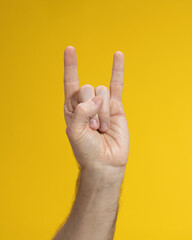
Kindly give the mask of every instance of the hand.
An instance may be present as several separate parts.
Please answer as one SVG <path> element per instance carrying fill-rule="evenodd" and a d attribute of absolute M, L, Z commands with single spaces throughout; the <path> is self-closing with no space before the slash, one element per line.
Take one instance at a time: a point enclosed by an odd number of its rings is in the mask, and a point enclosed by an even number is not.
<path fill-rule="evenodd" d="M 77 58 L 75 49 L 69 45 L 65 50 L 64 55 L 64 85 L 65 95 L 64 112 L 65 120 L 67 125 L 66 132 L 76 158 L 82 168 L 103 171 L 110 173 L 120 173 L 124 172 L 128 158 L 129 138 L 129 134 L 127 122 L 122 103 L 122 95 L 124 72 L 124 56 L 122 52 L 115 52 L 113 62 L 112 76 L 110 84 L 110 93 L 107 87 L 103 86 L 99 86 L 95 89 L 90 85 L 84 85 L 79 90 L 79 84 L 77 66 Z"/>

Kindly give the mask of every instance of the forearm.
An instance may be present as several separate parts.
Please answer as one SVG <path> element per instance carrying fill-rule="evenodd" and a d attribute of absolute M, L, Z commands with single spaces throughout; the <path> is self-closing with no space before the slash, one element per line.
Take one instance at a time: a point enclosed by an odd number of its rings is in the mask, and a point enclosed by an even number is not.
<path fill-rule="evenodd" d="M 92 170 L 81 170 L 79 177 L 79 182 L 77 195 L 71 212 L 65 224 L 55 238 L 55 240 L 90 240 L 88 239 L 97 240 L 112 240 L 113 238 L 118 210 L 118 203 L 121 183 L 122 183 L 124 172 L 114 174 L 114 172 L 108 171 L 103 172 Z"/>

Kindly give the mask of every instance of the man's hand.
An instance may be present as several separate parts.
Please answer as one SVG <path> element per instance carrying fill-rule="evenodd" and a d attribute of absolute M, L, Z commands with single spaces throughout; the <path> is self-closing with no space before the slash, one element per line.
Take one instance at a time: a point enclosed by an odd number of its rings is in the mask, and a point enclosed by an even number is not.
<path fill-rule="evenodd" d="M 88 169 L 98 171 L 104 171 L 105 173 L 118 174 L 124 173 L 124 172 L 128 157 L 129 135 L 127 122 L 122 103 L 122 95 L 124 72 L 124 56 L 122 52 L 115 52 L 113 62 L 112 75 L 110 85 L 110 93 L 107 87 L 103 86 L 99 86 L 95 89 L 90 85 L 83 85 L 79 90 L 79 84 L 77 66 L 77 58 L 75 49 L 69 45 L 65 50 L 64 55 L 64 86 L 65 94 L 64 113 L 67 126 L 66 132 L 72 147 L 74 154 L 82 169 Z"/>
<path fill-rule="evenodd" d="M 64 76 L 65 100 L 64 108 L 65 118 L 67 125 L 66 132 L 70 141 L 75 156 L 81 167 L 79 178 L 77 195 L 70 214 L 65 224 L 56 235 L 54 240 L 91 240 L 113 240 L 118 210 L 118 203 L 120 187 L 123 179 L 125 167 L 127 162 L 128 156 L 129 136 L 127 123 L 121 100 L 122 95 L 124 68 L 124 55 L 120 52 L 116 52 L 114 55 L 112 75 L 110 86 L 110 94 L 107 87 L 103 86 L 99 86 L 95 89 L 90 85 L 84 85 L 79 90 L 79 85 L 77 69 L 77 59 L 75 49 L 70 46 L 65 49 L 64 58 L 65 71 Z"/>

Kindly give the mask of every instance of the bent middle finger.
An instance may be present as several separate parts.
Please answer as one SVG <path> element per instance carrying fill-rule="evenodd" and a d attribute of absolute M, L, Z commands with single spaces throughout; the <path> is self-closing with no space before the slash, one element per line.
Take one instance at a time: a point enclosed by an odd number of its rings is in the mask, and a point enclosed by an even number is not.
<path fill-rule="evenodd" d="M 95 91 L 95 95 L 97 96 L 101 96 L 103 99 L 103 104 L 98 114 L 100 123 L 100 127 L 99 130 L 103 132 L 106 132 L 110 127 L 110 103 L 109 105 L 110 97 L 110 93 L 107 87 L 102 85 L 97 87 L 96 87 Z"/>

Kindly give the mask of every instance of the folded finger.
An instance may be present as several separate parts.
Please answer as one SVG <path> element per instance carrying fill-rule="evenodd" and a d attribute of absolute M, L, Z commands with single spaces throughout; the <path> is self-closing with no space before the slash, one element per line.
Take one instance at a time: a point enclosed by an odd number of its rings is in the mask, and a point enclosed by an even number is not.
<path fill-rule="evenodd" d="M 87 101 L 95 97 L 95 92 L 94 87 L 88 84 L 84 85 L 79 89 L 78 95 L 78 99 L 80 103 L 86 102 Z M 89 125 L 92 129 L 96 129 L 95 130 L 99 128 L 99 120 L 98 115 L 97 113 L 94 117 L 89 120 Z"/>
<path fill-rule="evenodd" d="M 97 86 L 95 90 L 95 95 L 97 96 L 101 96 L 103 99 L 103 104 L 100 110 L 99 111 L 98 115 L 100 124 L 99 130 L 103 132 L 106 132 L 110 126 L 110 103 L 109 105 L 110 98 L 110 94 L 108 88 L 105 86 Z"/>

